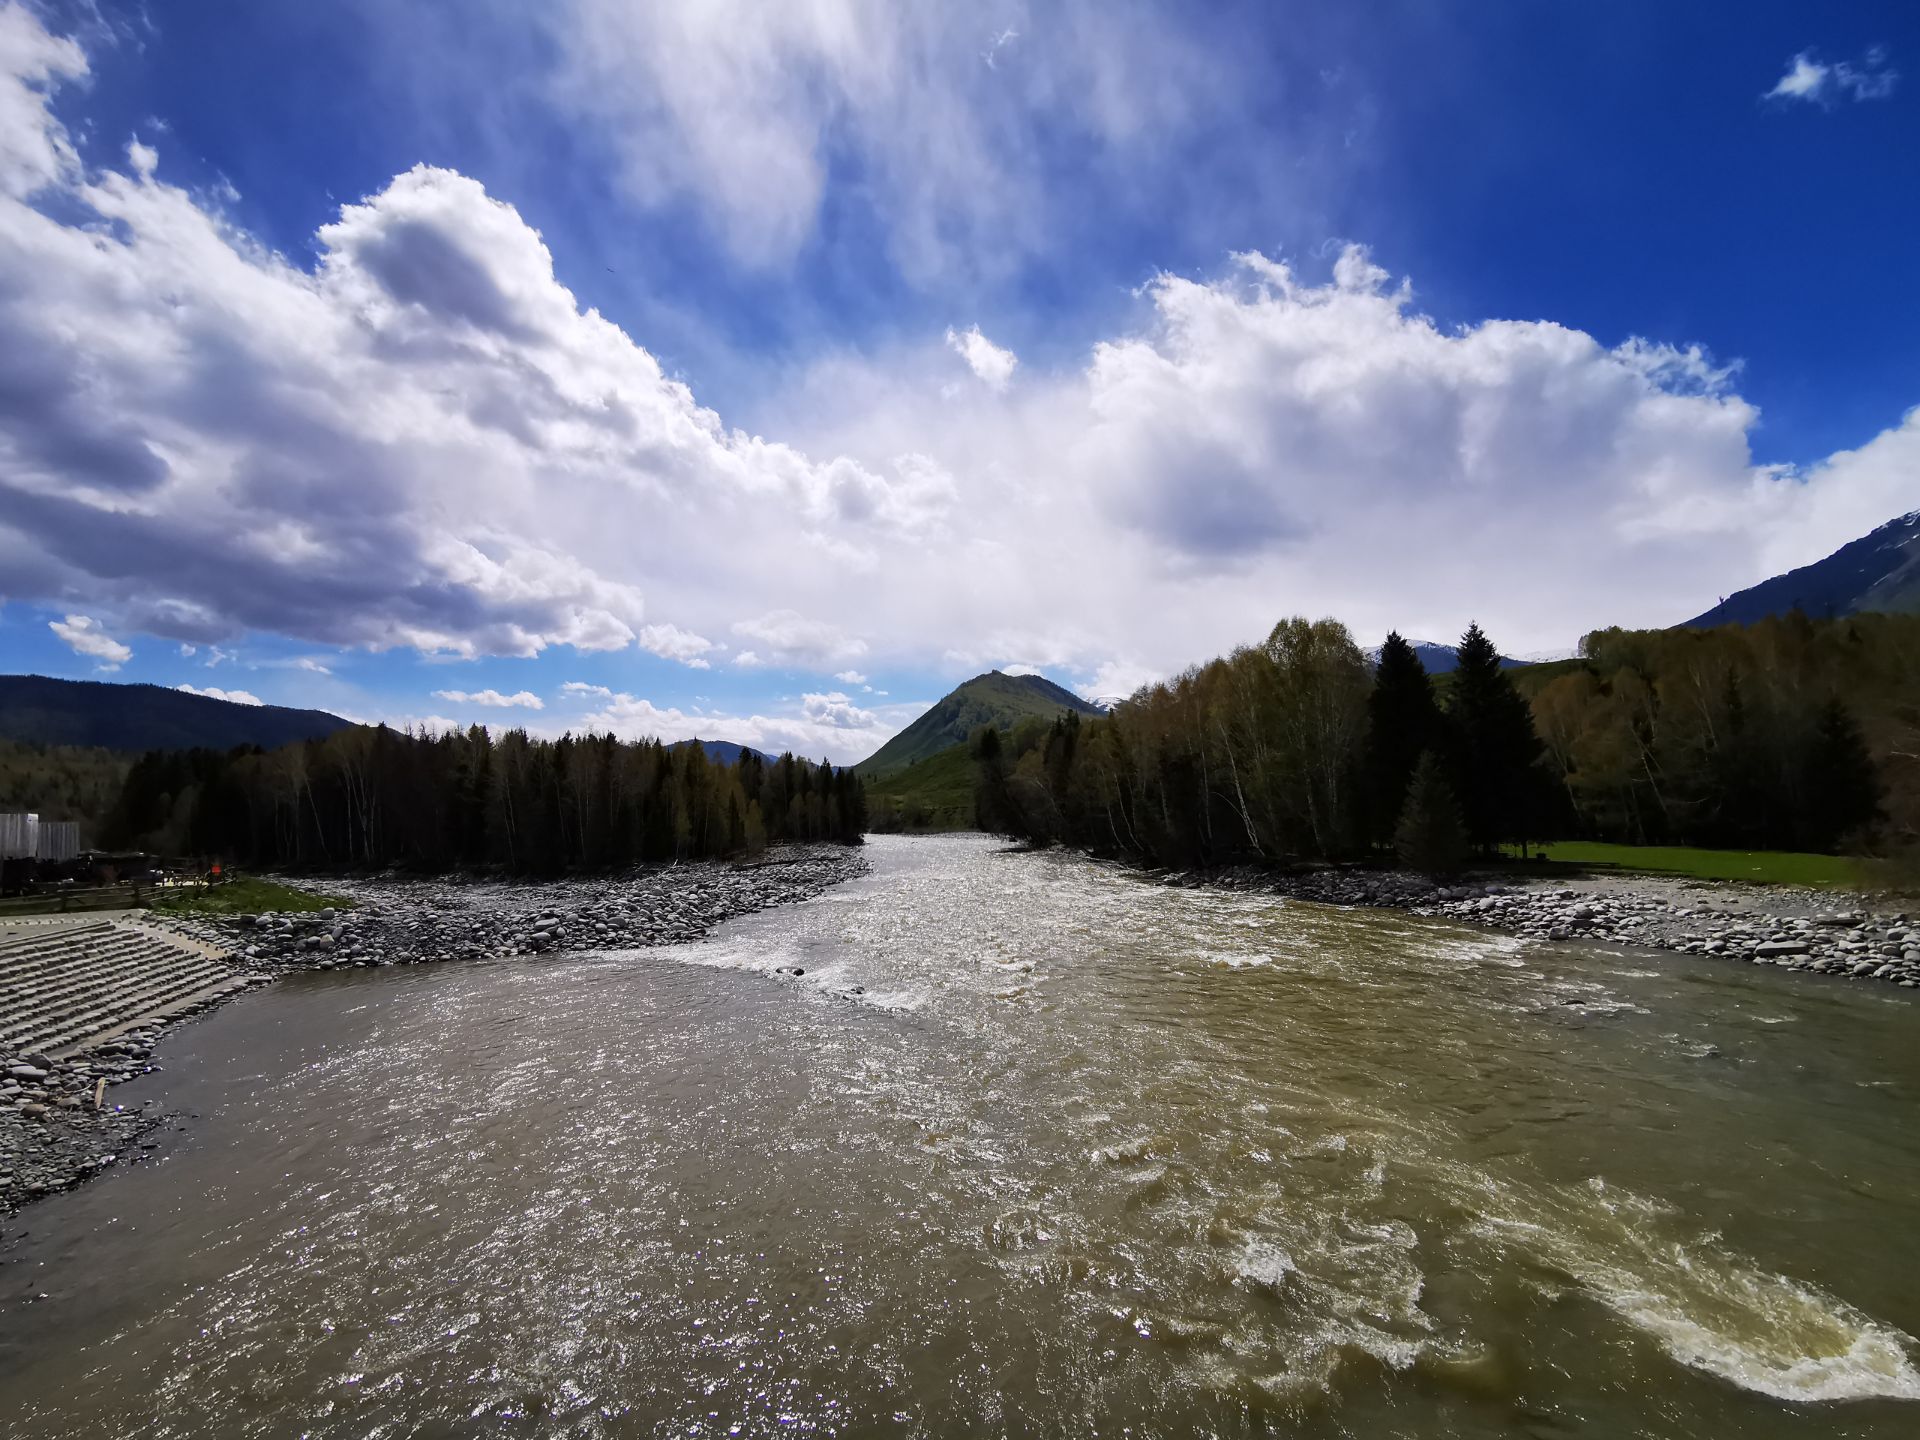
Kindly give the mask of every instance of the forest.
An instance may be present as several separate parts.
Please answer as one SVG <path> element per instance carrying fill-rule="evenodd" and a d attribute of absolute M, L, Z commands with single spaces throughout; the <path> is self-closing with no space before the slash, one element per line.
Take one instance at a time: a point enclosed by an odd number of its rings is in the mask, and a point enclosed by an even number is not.
<path fill-rule="evenodd" d="M 94 747 L 43 744 L 0 738 L 0 813 L 19 811 L 39 813 L 45 819 L 79 821 L 88 841 L 96 834 L 99 820 L 116 802 L 132 759 L 114 750 Z"/>
<path fill-rule="evenodd" d="M 1409 643 L 1393 634 L 1372 662 L 1336 620 L 1283 619 L 1264 640 L 1138 692 L 1101 719 L 1070 716 L 972 737 L 976 812 L 983 828 L 1040 843 L 1056 841 L 1167 865 L 1353 860 L 1396 854 L 1404 863 L 1441 874 L 1506 845 L 1583 837 L 1654 843 L 1911 854 L 1920 838 L 1920 618 L 1875 615 L 1816 622 L 1798 614 L 1746 627 L 1648 632 L 1605 630 L 1587 636 L 1577 661 L 1504 669 L 1494 643 L 1474 625 L 1461 639 L 1455 672 L 1430 677 Z"/>
<path fill-rule="evenodd" d="M 624 742 L 610 735 L 535 739 L 518 729 L 494 737 L 483 727 L 437 734 L 410 734 L 362 726 L 275 749 L 158 751 L 137 759 L 102 827 L 106 844 L 164 854 L 215 857 L 256 867 L 453 869 L 484 868 L 535 874 L 624 867 L 643 862 L 749 855 L 782 841 L 859 843 L 867 824 L 865 788 L 850 771 L 785 755 L 770 763 L 747 751 L 736 765 L 716 764 L 697 743 L 668 747 L 656 741 Z"/>

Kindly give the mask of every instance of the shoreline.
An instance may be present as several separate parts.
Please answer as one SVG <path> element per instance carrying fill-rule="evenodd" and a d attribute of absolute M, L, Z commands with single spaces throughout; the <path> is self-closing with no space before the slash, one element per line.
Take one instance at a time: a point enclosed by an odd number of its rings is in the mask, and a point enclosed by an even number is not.
<path fill-rule="evenodd" d="M 541 880 L 367 877 L 338 880 L 289 879 L 286 883 L 354 899 L 356 908 L 264 916 L 172 917 L 146 912 L 141 923 L 219 950 L 245 984 L 52 1061 L 46 1056 L 0 1056 L 0 1078 L 20 1087 L 0 1104 L 0 1217 L 77 1186 L 105 1169 L 140 1160 L 157 1145 L 147 1135 L 177 1118 L 153 1102 L 130 1108 L 111 1103 L 113 1087 L 164 1068 L 151 1058 L 160 1040 L 178 1026 L 285 974 L 610 949 L 643 949 L 700 940 L 726 920 L 776 906 L 798 903 L 869 872 L 870 862 L 858 848 L 822 845 L 781 847 L 749 865 L 708 860 L 653 867 L 617 877 Z M 100 1110 L 91 1107 L 102 1081 L 107 1099 Z"/>
<path fill-rule="evenodd" d="M 1445 884 L 1405 871 L 1320 871 L 1286 874 L 1248 865 L 1209 871 L 1141 871 L 1162 885 L 1278 895 L 1286 898 L 1347 907 L 1386 908 L 1477 925 L 1496 932 L 1551 942 L 1626 946 L 1762 965 L 1850 980 L 1877 980 L 1908 989 L 1920 988 L 1920 919 L 1894 903 L 1795 887 L 1764 886 L 1649 875 L 1510 880 L 1470 876 Z"/>

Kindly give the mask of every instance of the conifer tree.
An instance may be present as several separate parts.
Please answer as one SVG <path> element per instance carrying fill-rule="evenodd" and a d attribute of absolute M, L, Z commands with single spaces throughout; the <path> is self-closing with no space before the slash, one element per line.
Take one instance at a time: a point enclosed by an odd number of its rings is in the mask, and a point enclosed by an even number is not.
<path fill-rule="evenodd" d="M 1832 850 L 1848 835 L 1872 824 L 1879 811 L 1880 789 L 1873 759 L 1858 723 L 1843 701 L 1834 695 L 1821 707 L 1803 767 L 1805 843 L 1817 849 Z"/>
<path fill-rule="evenodd" d="M 1459 643 L 1447 710 L 1456 750 L 1455 772 L 1469 842 L 1483 851 L 1491 851 L 1501 840 L 1526 840 L 1541 748 L 1528 705 L 1501 664 L 1497 649 L 1476 623 L 1470 625 Z"/>
<path fill-rule="evenodd" d="M 1368 728 L 1364 756 L 1369 838 L 1373 844 L 1390 844 L 1419 758 L 1441 744 L 1442 719 L 1433 694 L 1432 683 L 1414 647 L 1395 631 L 1381 647 L 1368 707 Z"/>
<path fill-rule="evenodd" d="M 1395 848 L 1402 865 L 1430 876 L 1446 876 L 1458 872 L 1466 854 L 1466 836 L 1460 809 L 1446 780 L 1444 768 L 1432 750 L 1422 752 L 1414 770 L 1395 835 Z"/>

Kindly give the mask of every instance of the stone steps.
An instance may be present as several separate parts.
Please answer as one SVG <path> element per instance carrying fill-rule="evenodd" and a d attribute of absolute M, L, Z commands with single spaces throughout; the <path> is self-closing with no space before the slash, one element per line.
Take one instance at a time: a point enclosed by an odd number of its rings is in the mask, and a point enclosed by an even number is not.
<path fill-rule="evenodd" d="M 0 938 L 0 1052 L 66 1052 L 208 995 L 244 982 L 231 965 L 203 948 L 136 924 L 95 922 Z"/>

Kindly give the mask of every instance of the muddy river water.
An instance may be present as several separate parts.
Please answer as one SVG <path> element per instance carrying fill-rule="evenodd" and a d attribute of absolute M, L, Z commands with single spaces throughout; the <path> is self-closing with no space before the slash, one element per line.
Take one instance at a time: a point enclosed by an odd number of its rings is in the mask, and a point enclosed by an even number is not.
<path fill-rule="evenodd" d="M 173 1034 L 156 1073 L 117 1093 L 180 1115 L 152 1159 L 16 1215 L 0 1241 L 0 1433 L 9 1436 L 549 1435 L 1916 1436 L 1920 1416 L 1920 1012 L 1911 994 L 1669 955 L 1523 942 L 1404 915 L 1163 888 L 1075 858 L 1004 853 L 977 837 L 875 840 L 872 874 L 804 905 L 751 915 L 688 947 L 295 976 Z"/>

